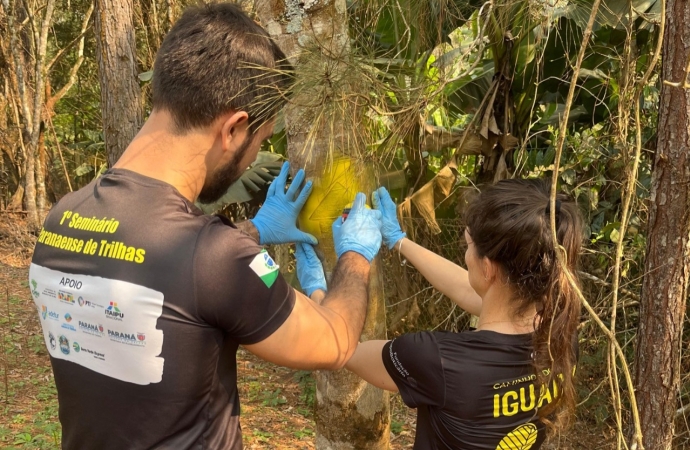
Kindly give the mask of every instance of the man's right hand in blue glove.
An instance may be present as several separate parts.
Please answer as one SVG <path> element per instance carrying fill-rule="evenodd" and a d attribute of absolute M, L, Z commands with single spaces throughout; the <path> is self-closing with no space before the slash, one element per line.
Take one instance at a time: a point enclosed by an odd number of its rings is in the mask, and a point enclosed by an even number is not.
<path fill-rule="evenodd" d="M 339 259 L 344 253 L 350 251 L 358 253 L 371 262 L 378 252 L 382 241 L 381 228 L 382 224 L 380 211 L 368 209 L 366 207 L 366 197 L 364 193 L 358 193 L 351 209 L 345 221 L 340 217 L 336 219 L 332 226 L 333 235 L 336 253 Z"/>
<path fill-rule="evenodd" d="M 381 212 L 383 226 L 381 230 L 384 244 L 390 249 L 394 247 L 396 243 L 407 235 L 402 231 L 397 218 L 397 208 L 386 188 L 381 187 L 377 190 L 373 192 L 372 198 L 373 204 L 375 209 Z"/>

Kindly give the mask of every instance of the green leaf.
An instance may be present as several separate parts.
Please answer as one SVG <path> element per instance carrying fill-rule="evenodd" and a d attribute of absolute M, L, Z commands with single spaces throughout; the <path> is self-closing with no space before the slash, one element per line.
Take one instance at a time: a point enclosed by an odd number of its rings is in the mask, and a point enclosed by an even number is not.
<path fill-rule="evenodd" d="M 77 167 L 74 172 L 76 176 L 83 176 L 94 171 L 94 168 L 91 164 L 87 163 L 83 163 L 83 164 Z"/>
<path fill-rule="evenodd" d="M 574 169 L 569 168 L 563 171 L 560 176 L 563 181 L 567 184 L 571 186 L 575 184 L 576 177 L 576 173 Z"/>
<path fill-rule="evenodd" d="M 152 80 L 153 74 L 153 70 L 151 70 L 149 71 L 143 72 L 138 74 L 138 77 L 141 82 L 148 82 Z"/>
<path fill-rule="evenodd" d="M 610 235 L 610 240 L 614 243 L 618 243 L 619 237 L 620 239 L 620 234 L 618 230 L 619 229 L 612 229 Z"/>

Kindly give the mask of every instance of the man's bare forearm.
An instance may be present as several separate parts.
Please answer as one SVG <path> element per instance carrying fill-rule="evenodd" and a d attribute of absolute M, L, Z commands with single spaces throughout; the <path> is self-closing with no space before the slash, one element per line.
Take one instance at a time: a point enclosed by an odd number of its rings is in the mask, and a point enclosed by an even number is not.
<path fill-rule="evenodd" d="M 258 230 L 257 229 L 250 220 L 246 220 L 246 221 L 235 223 L 235 225 L 238 229 L 251 237 L 258 243 L 260 239 Z"/>
<path fill-rule="evenodd" d="M 348 334 L 348 346 L 352 353 L 358 344 L 366 316 L 367 311 L 370 264 L 363 256 L 355 252 L 346 252 L 339 260 L 334 270 L 328 292 L 321 303 L 323 307 L 329 308 L 339 314 L 347 324 Z"/>

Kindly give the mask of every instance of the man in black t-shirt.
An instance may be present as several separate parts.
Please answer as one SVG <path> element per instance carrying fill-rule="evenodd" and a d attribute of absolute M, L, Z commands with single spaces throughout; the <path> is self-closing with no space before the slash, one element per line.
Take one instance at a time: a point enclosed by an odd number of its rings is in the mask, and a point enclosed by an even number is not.
<path fill-rule="evenodd" d="M 114 167 L 84 188 L 61 199 L 50 212 L 39 235 L 30 270 L 30 289 L 37 307 L 56 381 L 64 449 L 242 449 L 235 355 L 239 344 L 265 360 L 290 367 L 310 369 L 342 367 L 355 349 L 366 311 L 369 265 L 380 245 L 380 213 L 364 208 L 364 194 L 358 195 L 346 223 L 336 222 L 338 261 L 326 299 L 319 305 L 285 283 L 274 261 L 261 245 L 298 241 L 314 243 L 314 238 L 296 229 L 296 217 L 310 193 L 310 183 L 302 187 L 304 171 L 298 172 L 286 193 L 287 164 L 272 184 L 263 207 L 252 221 L 236 226 L 222 217 L 204 216 L 193 201 L 211 201 L 222 195 L 256 157 L 262 141 L 272 135 L 273 119 L 284 98 L 269 95 L 272 89 L 285 90 L 289 83 L 284 55 L 263 30 L 232 4 L 218 4 L 188 9 L 168 34 L 156 58 L 153 82 L 153 113 Z M 326 286 L 312 288 L 317 296 Z"/>

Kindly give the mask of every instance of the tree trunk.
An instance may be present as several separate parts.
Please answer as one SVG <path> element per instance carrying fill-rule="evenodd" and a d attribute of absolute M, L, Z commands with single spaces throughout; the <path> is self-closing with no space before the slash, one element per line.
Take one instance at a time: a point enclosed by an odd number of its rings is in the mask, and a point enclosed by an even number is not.
<path fill-rule="evenodd" d="M 343 63 L 350 53 L 345 0 L 327 0 L 315 2 L 256 0 L 255 5 L 256 12 L 262 23 L 297 69 L 297 85 L 294 100 L 284 113 L 289 156 L 294 168 L 303 167 L 315 182 L 315 188 L 299 223 L 304 229 L 315 234 L 320 242 L 319 251 L 325 255 L 324 268 L 328 274 L 337 262 L 332 243 L 331 224 L 358 190 L 369 193 L 375 187 L 372 167 L 358 155 L 358 150 L 364 147 L 353 134 L 353 127 L 363 126 L 362 114 L 340 94 L 349 91 L 348 86 L 336 93 L 337 86 L 357 82 Z M 389 445 L 390 423 L 388 394 L 372 386 L 345 370 L 333 372 L 316 372 L 316 448 L 320 450 L 387 449 Z M 369 304 L 362 340 L 385 339 L 385 303 L 379 262 L 375 259 L 370 277 Z M 306 221 L 305 211 L 311 209 L 310 202 L 318 203 L 318 219 L 312 213 Z M 343 188 L 340 193 L 326 199 L 334 185 Z M 343 159 L 333 159 L 334 154 L 343 154 Z"/>
<path fill-rule="evenodd" d="M 674 431 L 674 418 L 678 403 L 681 339 L 690 272 L 690 90 L 683 88 L 690 38 L 690 3 L 677 0 L 668 0 L 666 12 L 666 28 L 664 37 L 662 80 L 674 82 L 680 81 L 680 86 L 661 84 L 657 149 L 653 167 L 645 271 L 640 304 L 640 322 L 638 336 L 636 376 L 636 390 L 645 449 L 670 449 Z"/>
<path fill-rule="evenodd" d="M 115 164 L 143 124 L 143 106 L 141 90 L 139 86 L 133 18 L 133 0 L 96 0 L 95 28 L 100 81 L 101 85 L 101 107 L 104 131 L 104 139 L 110 167 Z"/>
<path fill-rule="evenodd" d="M 167 30 L 168 28 L 168 32 L 172 27 L 175 21 L 175 0 L 166 0 L 166 6 L 168 23 Z"/>
<path fill-rule="evenodd" d="M 37 157 L 35 167 L 36 191 L 36 202 L 39 221 L 42 222 L 47 213 L 46 190 L 46 184 L 47 166 L 46 159 L 45 136 L 45 124 L 41 123 L 39 126 L 39 134 L 36 155 Z"/>
<path fill-rule="evenodd" d="M 39 222 L 36 198 L 35 169 L 35 154 L 34 149 L 31 145 L 27 148 L 24 175 L 24 207 L 27 212 L 27 220 L 30 228 L 38 228 Z"/>

